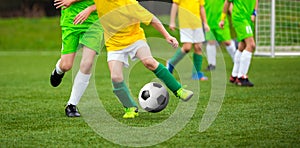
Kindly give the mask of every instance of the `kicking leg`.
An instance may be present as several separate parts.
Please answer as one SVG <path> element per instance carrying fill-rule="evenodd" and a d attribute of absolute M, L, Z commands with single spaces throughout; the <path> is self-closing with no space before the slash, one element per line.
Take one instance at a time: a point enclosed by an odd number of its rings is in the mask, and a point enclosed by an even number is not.
<path fill-rule="evenodd" d="M 169 89 L 178 97 L 185 101 L 187 101 L 193 96 L 193 92 L 183 89 L 181 85 L 168 70 L 167 68 L 153 58 L 150 51 L 149 47 L 145 47 L 141 48 L 137 51 L 136 56 L 141 60 L 145 67 L 153 72 Z"/>

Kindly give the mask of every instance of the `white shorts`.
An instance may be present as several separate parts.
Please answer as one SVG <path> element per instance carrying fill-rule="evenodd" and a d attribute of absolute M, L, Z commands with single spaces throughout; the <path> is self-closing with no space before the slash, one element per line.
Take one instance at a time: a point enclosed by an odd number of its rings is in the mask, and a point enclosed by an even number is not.
<path fill-rule="evenodd" d="M 139 40 L 129 46 L 121 50 L 113 51 L 109 51 L 107 54 L 107 62 L 114 60 L 118 61 L 123 62 L 125 67 L 129 67 L 128 56 L 130 57 L 132 61 L 136 60 L 137 58 L 136 54 L 138 50 L 142 49 L 143 50 L 145 50 L 145 52 L 143 51 L 142 52 L 146 54 L 142 55 L 146 57 L 152 56 L 150 50 L 150 48 L 145 40 Z M 138 58 L 142 58 L 144 57 L 140 57 Z"/>
<path fill-rule="evenodd" d="M 180 29 L 180 41 L 183 43 L 200 43 L 205 41 L 205 37 L 204 35 L 203 28 L 192 29 L 184 28 L 185 29 Z"/>

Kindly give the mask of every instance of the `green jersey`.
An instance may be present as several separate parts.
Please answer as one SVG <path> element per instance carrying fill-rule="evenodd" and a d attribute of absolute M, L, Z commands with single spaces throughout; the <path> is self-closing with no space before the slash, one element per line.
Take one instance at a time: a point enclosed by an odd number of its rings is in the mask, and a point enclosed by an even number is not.
<path fill-rule="evenodd" d="M 233 6 L 232 15 L 232 19 L 237 21 L 246 19 L 249 20 L 251 19 L 251 16 L 255 7 L 256 1 L 257 0 L 229 0 L 229 2 L 233 2 L 234 8 Z"/>
<path fill-rule="evenodd" d="M 67 27 L 82 28 L 88 26 L 89 26 L 95 22 L 98 18 L 97 12 L 95 11 L 91 13 L 87 20 L 85 20 L 83 24 L 74 25 L 73 22 L 76 16 L 83 10 L 92 5 L 94 5 L 94 1 L 92 0 L 84 0 L 77 2 L 73 3 L 70 7 L 64 9 L 64 8 L 61 9 L 61 13 L 60 24 L 62 27 Z"/>
<path fill-rule="evenodd" d="M 212 29 L 215 28 L 219 28 L 219 23 L 221 19 L 221 15 L 222 13 L 225 0 L 206 0 L 205 3 L 205 7 L 207 20 L 208 24 Z M 229 23 L 227 18 L 223 21 L 225 21 L 224 25 L 227 25 L 223 27 L 229 27 Z"/>
<path fill-rule="evenodd" d="M 63 7 L 61 10 L 61 14 L 60 23 L 62 31 L 62 48 L 61 53 L 63 54 L 67 54 L 77 52 L 78 48 L 83 46 L 82 45 L 94 50 L 98 53 L 99 53 L 102 43 L 101 45 L 103 31 L 102 27 L 101 27 L 98 15 L 96 11 L 91 12 L 91 13 L 87 19 L 81 24 L 76 24 L 78 25 L 73 24 L 75 17 L 82 11 L 88 7 L 94 5 L 94 1 L 92 0 L 83 0 L 74 3 L 69 6 L 69 7 L 64 9 Z"/>

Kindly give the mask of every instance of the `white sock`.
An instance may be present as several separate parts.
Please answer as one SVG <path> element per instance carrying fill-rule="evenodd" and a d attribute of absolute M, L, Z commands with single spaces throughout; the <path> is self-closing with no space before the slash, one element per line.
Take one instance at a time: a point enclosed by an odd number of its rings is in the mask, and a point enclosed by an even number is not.
<path fill-rule="evenodd" d="M 207 55 L 208 64 L 211 64 L 215 66 L 216 64 L 216 45 L 212 45 L 208 44 L 207 45 L 206 49 Z"/>
<path fill-rule="evenodd" d="M 234 58 L 236 50 L 235 44 L 233 40 L 231 40 L 231 42 L 229 46 L 226 46 L 226 49 L 228 53 L 229 53 L 231 57 L 233 62 L 234 62 Z"/>
<path fill-rule="evenodd" d="M 91 74 L 84 74 L 79 70 L 75 78 L 73 85 L 71 94 L 70 98 L 68 102 L 68 105 L 72 104 L 73 105 L 77 105 L 85 91 L 89 83 L 89 81 Z"/>
<path fill-rule="evenodd" d="M 64 73 L 60 68 L 59 66 L 61 61 L 61 60 L 60 58 L 57 62 L 56 67 L 56 72 L 60 75 Z"/>
<path fill-rule="evenodd" d="M 243 76 L 246 76 L 248 72 L 249 69 L 252 56 L 252 52 L 250 52 L 246 50 L 244 50 L 240 58 L 240 64 L 238 76 L 239 78 Z"/>
<path fill-rule="evenodd" d="M 234 63 L 232 71 L 232 75 L 233 77 L 237 77 L 238 75 L 240 64 L 240 58 L 242 54 L 242 52 L 238 50 L 235 52 L 234 61 Z"/>

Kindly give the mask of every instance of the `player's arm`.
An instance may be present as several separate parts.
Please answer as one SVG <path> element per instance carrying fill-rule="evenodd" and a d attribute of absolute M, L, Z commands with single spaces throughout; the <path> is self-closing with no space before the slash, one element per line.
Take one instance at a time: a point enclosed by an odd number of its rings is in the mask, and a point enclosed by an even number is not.
<path fill-rule="evenodd" d="M 177 48 L 178 46 L 178 41 L 175 39 L 177 38 L 175 38 L 168 33 L 162 24 L 159 20 L 159 19 L 154 16 L 153 17 L 151 21 L 151 25 L 163 35 L 167 41 L 167 42 L 171 44 L 173 48 Z"/>
<path fill-rule="evenodd" d="M 55 5 L 56 9 L 63 8 L 67 8 L 72 4 L 81 0 L 54 0 L 54 7 Z"/>
<path fill-rule="evenodd" d="M 210 28 L 207 22 L 206 13 L 204 6 L 205 5 L 201 5 L 200 8 L 200 14 L 202 22 L 204 26 L 205 31 L 207 32 L 211 29 Z"/>
<path fill-rule="evenodd" d="M 233 3 L 229 3 L 229 7 L 228 10 L 230 15 L 232 15 L 233 5 Z"/>
<path fill-rule="evenodd" d="M 177 3 L 173 3 L 172 6 L 170 14 L 170 22 L 169 26 L 170 30 L 173 30 L 171 31 L 175 30 L 176 26 L 175 20 L 178 9 L 178 4 Z"/>
<path fill-rule="evenodd" d="M 251 21 L 254 22 L 257 15 L 258 5 L 258 0 L 256 0 L 255 9 L 254 7 L 253 12 L 251 16 Z"/>
<path fill-rule="evenodd" d="M 221 16 L 221 21 L 219 23 L 219 27 L 223 29 L 224 25 L 224 20 L 226 19 L 226 15 L 228 11 L 229 4 L 230 4 L 228 0 L 225 0 L 222 13 Z"/>
<path fill-rule="evenodd" d="M 77 24 L 82 24 L 89 16 L 93 11 L 96 11 L 96 5 L 94 5 L 96 4 L 92 5 L 88 7 L 82 11 L 77 15 L 76 16 L 74 19 L 73 23 L 76 25 Z"/>

